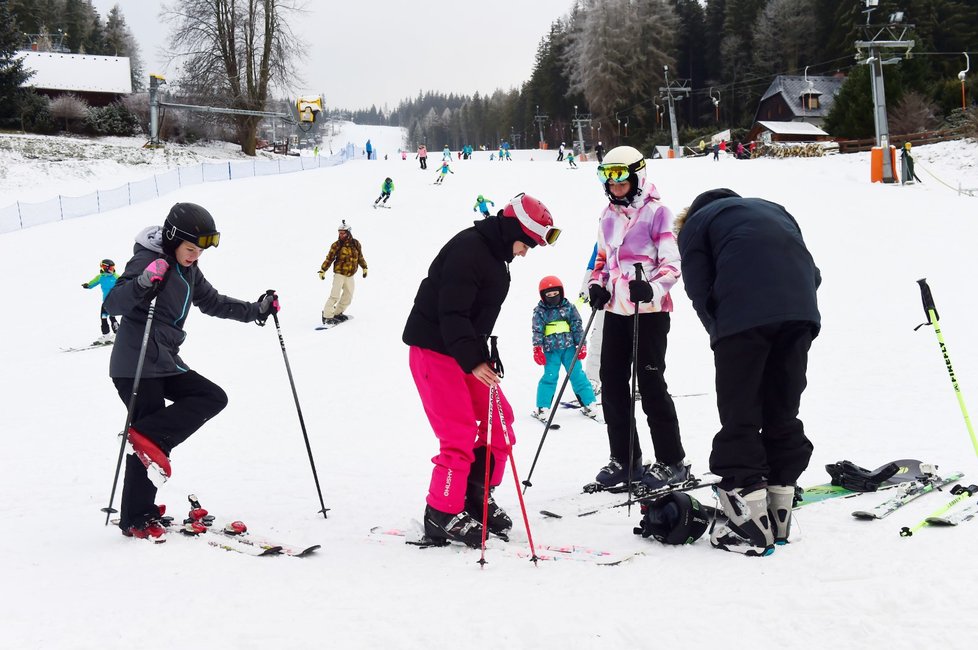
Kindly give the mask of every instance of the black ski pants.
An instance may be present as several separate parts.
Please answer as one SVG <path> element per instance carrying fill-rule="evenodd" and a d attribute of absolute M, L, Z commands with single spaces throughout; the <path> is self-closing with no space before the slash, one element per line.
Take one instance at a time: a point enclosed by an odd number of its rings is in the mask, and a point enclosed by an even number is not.
<path fill-rule="evenodd" d="M 670 464 L 676 463 L 685 458 L 675 407 L 664 378 L 667 337 L 671 324 L 669 312 L 638 314 L 639 323 L 637 383 L 642 405 L 650 431 L 657 461 Z M 606 312 L 602 340 L 600 371 L 603 413 L 606 422 L 611 456 L 627 465 L 629 457 L 629 437 L 635 404 L 631 392 L 631 383 L 634 316 L 624 316 Z M 633 440 L 634 459 L 640 459 L 642 452 L 637 433 Z"/>
<path fill-rule="evenodd" d="M 420 160 L 420 169 L 424 170 L 427 169 L 427 159 L 426 157 L 422 157 L 418 160 Z"/>
<path fill-rule="evenodd" d="M 228 401 L 226 393 L 217 385 L 194 371 L 188 371 L 179 375 L 141 379 L 132 419 L 132 428 L 152 440 L 169 456 L 173 448 L 185 441 L 207 421 L 224 409 Z M 140 525 L 157 516 L 155 501 L 157 489 L 148 477 L 147 470 L 134 453 L 126 456 L 126 467 L 120 509 L 120 526 L 124 531 L 133 525 Z M 133 390 L 133 378 L 112 378 L 122 402 L 128 406 Z M 168 407 L 166 401 L 172 402 Z"/>
<path fill-rule="evenodd" d="M 773 485 L 794 485 L 807 466 L 813 451 L 813 445 L 805 435 L 803 424 L 798 418 L 801 394 L 806 387 L 807 358 L 812 341 L 812 324 L 806 321 L 790 321 L 757 327 L 718 340 L 714 347 L 717 400 L 721 429 L 714 438 L 709 469 L 721 477 L 720 489 L 731 490 L 766 482 Z"/>

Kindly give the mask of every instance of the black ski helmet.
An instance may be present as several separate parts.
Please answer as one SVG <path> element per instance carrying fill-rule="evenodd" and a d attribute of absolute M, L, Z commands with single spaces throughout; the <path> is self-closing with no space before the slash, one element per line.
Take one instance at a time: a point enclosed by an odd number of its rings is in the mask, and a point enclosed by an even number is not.
<path fill-rule="evenodd" d="M 197 204 L 189 203 L 175 203 L 171 209 L 165 220 L 163 227 L 163 251 L 172 256 L 181 241 L 185 241 L 205 249 L 212 246 L 218 247 L 220 236 L 213 218 L 207 210 Z"/>
<path fill-rule="evenodd" d="M 100 270 L 103 272 L 110 272 L 114 269 L 115 265 L 114 261 L 107 258 L 100 261 Z"/>
<path fill-rule="evenodd" d="M 634 529 L 635 533 L 647 538 L 651 536 L 663 544 L 674 545 L 691 544 L 701 537 L 708 527 L 710 518 L 704 508 L 695 498 L 684 492 L 675 491 L 664 495 L 648 503 L 639 527 Z"/>

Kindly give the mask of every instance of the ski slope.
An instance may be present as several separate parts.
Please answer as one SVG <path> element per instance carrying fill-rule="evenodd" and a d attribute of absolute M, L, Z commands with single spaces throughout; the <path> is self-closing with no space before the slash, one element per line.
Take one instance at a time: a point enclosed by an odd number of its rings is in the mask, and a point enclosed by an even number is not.
<path fill-rule="evenodd" d="M 544 428 L 529 416 L 541 370 L 531 359 L 530 318 L 541 276 L 557 274 L 573 296 L 581 281 L 604 200 L 591 160 L 571 171 L 549 151 L 516 151 L 513 162 L 456 159 L 443 186 L 433 186 L 440 143 L 430 143 L 429 170 L 421 172 L 412 154 L 293 174 L 200 185 L 130 208 L 0 235 L 0 265 L 10 298 L 0 346 L 2 411 L 0 647 L 93 649 L 197 647 L 272 648 L 593 648 L 770 645 L 782 648 L 973 647 L 978 628 L 965 600 L 978 566 L 978 522 L 898 536 L 951 497 L 929 494 L 883 521 L 856 521 L 849 512 L 884 499 L 877 494 L 813 505 L 797 513 L 792 544 L 761 560 L 713 550 L 705 537 L 690 547 L 665 547 L 631 534 L 639 515 L 621 508 L 582 518 L 572 516 L 578 505 L 609 502 L 606 494 L 571 499 L 608 459 L 603 427 L 571 411 L 560 412 L 525 496 L 534 542 L 641 554 L 616 567 L 573 561 L 532 563 L 492 549 L 483 569 L 474 551 L 417 548 L 368 535 L 372 527 L 404 528 L 421 517 L 436 444 L 416 394 L 400 335 L 418 285 L 440 246 L 479 215 L 471 210 L 479 193 L 501 205 L 522 190 L 546 202 L 564 233 L 556 246 L 532 250 L 512 263 L 512 286 L 495 331 L 507 372 L 502 386 L 517 412 L 515 458 L 524 479 Z M 924 320 L 916 279 L 929 279 L 951 360 L 965 398 L 978 410 L 978 307 L 974 297 L 977 198 L 960 196 L 939 181 L 978 189 L 978 148 L 973 141 L 914 148 L 921 186 L 870 185 L 868 154 L 792 160 L 713 161 L 711 157 L 649 162 L 648 174 L 675 212 L 704 190 L 719 186 L 782 203 L 798 220 L 824 280 L 818 295 L 824 326 L 813 346 L 801 414 L 816 451 L 802 484 L 827 482 L 824 464 L 846 459 L 867 467 L 910 456 L 965 472 L 965 482 L 978 482 L 978 465 L 932 328 L 912 329 Z M 230 406 L 172 454 L 173 475 L 158 498 L 180 517 L 192 492 L 211 512 L 286 541 L 320 543 L 324 548 L 310 558 L 251 558 L 176 537 L 159 546 L 126 538 L 102 523 L 126 411 L 107 376 L 108 348 L 64 355 L 59 348 L 84 345 L 99 335 L 97 292 L 80 289 L 107 256 L 123 267 L 140 228 L 161 222 L 174 201 L 196 202 L 211 210 L 222 233 L 221 247 L 205 251 L 199 265 L 220 292 L 251 301 L 269 287 L 280 292 L 282 332 L 330 517 L 322 517 L 275 328 L 209 318 L 195 310 L 188 320 L 183 360 L 228 391 Z M 676 398 L 685 447 L 694 472 L 704 472 L 717 422 L 710 345 L 681 287 L 677 285 L 666 378 Z M 358 278 L 352 321 L 329 331 L 315 331 L 329 287 L 316 273 L 343 218 L 361 243 L 371 274 Z M 350 140 L 394 152 L 401 136 L 395 129 L 347 126 Z M 527 547 L 510 471 L 495 496 L 517 523 L 511 547 Z M 389 210 L 371 209 L 385 175 L 396 183 Z M 556 521 L 538 515 L 541 508 L 572 514 Z M 640 435 L 648 459 L 652 448 L 647 431 Z M 58 182 L 38 171 L 38 184 Z M 92 173 L 91 186 L 111 180 Z M 693 494 L 711 504 L 707 489 Z"/>

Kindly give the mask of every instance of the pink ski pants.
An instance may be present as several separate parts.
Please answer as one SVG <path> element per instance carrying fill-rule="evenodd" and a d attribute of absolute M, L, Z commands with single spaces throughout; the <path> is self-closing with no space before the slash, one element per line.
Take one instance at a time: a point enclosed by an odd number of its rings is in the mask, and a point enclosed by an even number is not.
<path fill-rule="evenodd" d="M 483 454 L 487 436 L 487 418 L 489 406 L 489 388 L 473 376 L 464 372 L 453 358 L 430 350 L 412 346 L 409 353 L 410 368 L 425 411 L 440 446 L 439 454 L 431 459 L 434 464 L 427 500 L 428 505 L 442 512 L 457 514 L 463 510 L 469 470 L 477 448 Z M 489 484 L 494 487 L 501 482 L 509 452 L 499 420 L 499 408 L 494 406 L 492 416 L 492 450 L 494 461 L 494 469 Z M 512 428 L 513 410 L 498 386 L 495 392 L 499 397 L 511 444 L 516 444 Z"/>

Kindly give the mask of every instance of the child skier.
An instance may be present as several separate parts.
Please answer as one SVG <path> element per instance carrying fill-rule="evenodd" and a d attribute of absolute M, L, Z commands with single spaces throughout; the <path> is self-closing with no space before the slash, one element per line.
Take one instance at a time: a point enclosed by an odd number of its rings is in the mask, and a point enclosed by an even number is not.
<path fill-rule="evenodd" d="M 582 320 L 578 311 L 564 296 L 564 290 L 561 281 L 556 276 L 545 276 L 539 284 L 540 301 L 533 310 L 532 327 L 533 359 L 539 365 L 544 366 L 544 373 L 538 384 L 536 402 L 537 407 L 531 414 L 535 418 L 547 423 L 550 415 L 550 406 L 555 394 L 561 365 L 570 372 L 570 382 L 575 393 L 582 402 L 581 414 L 601 423 L 597 410 L 592 407 L 596 400 L 592 387 L 579 363 L 574 363 L 576 349 L 583 339 Z M 584 344 L 577 358 L 583 360 L 588 352 Z"/>
<path fill-rule="evenodd" d="M 481 193 L 477 198 L 474 206 L 472 211 L 477 211 L 481 212 L 484 218 L 491 216 L 487 205 L 495 205 L 493 201 L 484 197 Z"/>
<path fill-rule="evenodd" d="M 101 326 L 102 336 L 95 340 L 95 345 L 111 344 L 119 325 L 114 315 L 107 313 L 104 305 L 104 301 L 116 283 L 118 275 L 115 271 L 115 263 L 110 259 L 103 259 L 100 263 L 100 273 L 81 286 L 87 290 L 99 285 L 102 291 L 103 303 L 100 308 Z"/>
<path fill-rule="evenodd" d="M 573 168 L 576 169 L 577 167 L 575 160 L 575 156 L 573 148 L 572 148 L 567 151 L 567 155 L 566 157 L 569 164 L 569 168 Z"/>
<path fill-rule="evenodd" d="M 435 184 L 441 185 L 444 179 L 448 173 L 455 173 L 450 169 L 448 160 L 444 160 L 441 164 L 437 178 L 436 176 Z"/>
<path fill-rule="evenodd" d="M 136 234 L 135 252 L 105 302 L 106 310 L 123 316 L 110 361 L 109 375 L 124 405 L 133 402 L 131 426 L 126 433 L 133 452 L 126 457 L 119 526 L 125 536 L 164 542 L 166 531 L 160 521 L 162 508 L 154 504 L 158 489 L 146 471 L 151 468 L 166 478 L 171 475 L 170 452 L 226 407 L 229 398 L 221 387 L 194 371 L 180 356 L 180 347 L 186 337 L 184 327 L 191 304 L 209 316 L 263 325 L 268 317 L 280 309 L 275 291 L 263 292 L 254 303 L 221 295 L 205 278 L 198 265 L 203 251 L 219 244 L 220 236 L 210 212 L 193 203 L 177 203 L 171 208 L 162 227 L 153 225 Z M 145 338 L 151 304 L 155 306 L 148 345 Z M 137 394 L 135 392 L 136 367 L 141 367 Z M 145 357 L 140 353 L 146 344 Z"/>
<path fill-rule="evenodd" d="M 378 203 L 381 203 L 382 207 L 385 207 L 388 199 L 389 199 L 394 188 L 394 185 L 391 178 L 387 177 L 382 184 L 380 196 L 374 201 L 374 208 L 378 207 Z"/>

